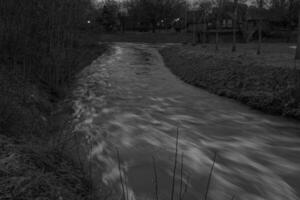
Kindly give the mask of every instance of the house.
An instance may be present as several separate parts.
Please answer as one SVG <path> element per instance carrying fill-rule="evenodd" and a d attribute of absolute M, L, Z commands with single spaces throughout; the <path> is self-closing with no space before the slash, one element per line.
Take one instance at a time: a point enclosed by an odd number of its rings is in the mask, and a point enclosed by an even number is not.
<path fill-rule="evenodd" d="M 288 21 L 286 13 L 280 10 L 276 9 L 269 9 L 253 7 L 249 7 L 245 4 L 238 4 L 237 28 L 233 30 L 234 22 L 234 16 L 235 6 L 233 2 L 227 2 L 223 4 L 222 8 L 216 8 L 218 7 L 211 8 L 204 16 L 203 10 L 194 10 L 187 12 L 187 19 L 186 23 L 187 31 L 193 33 L 198 36 L 198 41 L 200 41 L 200 37 L 202 38 L 213 38 L 218 30 L 220 34 L 220 39 L 224 41 L 228 40 L 232 40 L 232 36 L 234 31 L 237 33 L 238 40 L 243 41 L 249 41 L 257 38 L 259 25 L 260 21 L 262 22 L 262 32 L 264 37 L 273 38 L 277 39 L 280 38 L 289 38 L 290 33 L 293 28 Z M 217 19 L 220 19 L 220 28 L 221 29 L 217 30 Z M 205 34 L 205 36 L 199 36 Z"/>
<path fill-rule="evenodd" d="M 249 7 L 247 10 L 246 17 L 243 28 L 243 34 L 246 41 L 250 41 L 252 39 L 257 35 L 258 31 L 258 27 L 260 20 L 262 23 L 262 32 L 264 36 L 271 37 L 276 37 L 276 36 L 288 34 L 289 30 L 291 30 L 287 26 L 287 20 L 285 16 L 285 13 L 279 10 L 271 9 L 268 10 L 264 8 Z"/>
<path fill-rule="evenodd" d="M 219 31 L 221 36 L 229 36 L 232 38 L 234 22 L 234 16 L 235 6 L 233 2 L 225 2 L 222 7 L 220 14 L 218 12 L 220 11 L 219 8 L 212 8 L 209 12 L 204 15 L 203 11 L 197 10 L 189 11 L 187 15 L 187 31 L 193 32 L 197 35 L 206 34 L 204 38 L 208 38 L 216 34 L 217 28 L 217 20 L 218 16 L 220 20 L 220 29 Z M 245 20 L 245 14 L 247 9 L 247 5 L 239 3 L 238 6 L 237 28 L 236 32 L 240 35 L 242 34 L 242 27 Z"/>

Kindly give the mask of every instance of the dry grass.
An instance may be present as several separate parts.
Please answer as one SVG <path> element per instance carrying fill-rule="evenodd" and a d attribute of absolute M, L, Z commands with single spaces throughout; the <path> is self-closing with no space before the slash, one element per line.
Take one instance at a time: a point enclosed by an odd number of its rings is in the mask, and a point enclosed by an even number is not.
<path fill-rule="evenodd" d="M 1 71 L 0 75 L 1 86 L 6 86 L 0 90 L 1 94 L 0 103 L 0 173 L 0 199 L 84 199 L 89 199 L 91 187 L 89 180 L 77 164 L 73 163 L 69 157 L 65 155 L 63 151 L 55 145 L 48 143 L 48 139 L 60 134 L 58 131 L 55 135 L 51 131 L 53 125 L 49 117 L 54 105 L 49 102 L 47 94 L 40 91 L 32 84 L 20 81 L 15 75 L 5 71 Z"/>
<path fill-rule="evenodd" d="M 1 199 L 14 199 L 18 200 L 35 199 L 75 199 L 90 199 L 91 189 L 91 183 L 78 167 L 70 160 L 65 156 L 51 148 L 47 144 L 41 145 L 42 141 L 34 142 L 29 145 L 27 141 L 21 140 L 15 141 L 4 136 L 0 136 L 0 195 Z"/>
<path fill-rule="evenodd" d="M 29 0 L 23 1 L 15 0 L 0 1 L 0 199 L 60 199 L 92 199 L 91 192 L 92 188 L 91 180 L 86 171 L 63 150 L 71 135 L 61 135 L 66 128 L 65 124 L 59 124 L 53 113 L 59 103 L 67 94 L 74 75 L 82 68 L 86 66 L 106 50 L 106 45 L 98 46 L 95 35 L 83 29 L 85 27 L 87 12 L 90 8 L 89 0 Z"/>
<path fill-rule="evenodd" d="M 91 178 L 87 172 L 82 170 L 82 163 L 73 162 L 69 155 L 64 155 L 66 147 L 70 140 L 74 140 L 73 135 L 69 132 L 63 132 L 68 127 L 68 113 L 64 113 L 65 116 L 60 117 L 53 114 L 57 105 L 50 100 L 56 98 L 44 90 L 40 90 L 36 85 L 19 78 L 14 73 L 3 70 L 0 74 L 0 96 L 0 190 L 0 199 L 92 199 L 91 194 Z"/>

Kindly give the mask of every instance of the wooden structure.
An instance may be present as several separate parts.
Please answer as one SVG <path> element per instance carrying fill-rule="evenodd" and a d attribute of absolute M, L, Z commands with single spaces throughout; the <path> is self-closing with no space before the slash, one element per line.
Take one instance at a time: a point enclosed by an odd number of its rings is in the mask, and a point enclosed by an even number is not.
<path fill-rule="evenodd" d="M 258 26 L 259 20 L 262 20 L 263 25 L 262 28 L 263 35 L 267 37 L 274 37 L 288 34 L 292 27 L 288 27 L 286 19 L 283 12 L 281 12 L 278 10 L 273 10 L 261 9 L 254 7 L 249 7 L 247 10 L 246 17 L 243 28 L 243 34 L 246 41 L 250 41 L 250 40 L 254 39 L 257 34 L 258 30 Z"/>
<path fill-rule="evenodd" d="M 203 14 L 200 10 L 189 11 L 187 15 L 188 17 L 187 24 L 187 32 L 194 32 L 197 36 L 200 41 L 200 35 L 206 34 L 207 35 L 201 38 L 208 38 L 216 33 L 217 29 L 217 22 L 218 8 L 213 8 L 210 13 L 205 16 Z M 222 7 L 219 19 L 220 19 L 220 28 L 219 32 L 222 37 L 233 35 L 234 29 L 233 30 L 234 18 L 234 4 L 231 2 L 226 2 Z M 241 36 L 242 34 L 242 29 L 245 19 L 245 14 L 247 9 L 247 5 L 243 4 L 238 4 L 239 9 L 238 10 L 237 24 L 236 33 Z"/>
<path fill-rule="evenodd" d="M 260 19 L 262 22 L 262 32 L 264 37 L 277 38 L 287 38 L 291 31 L 295 27 L 288 27 L 288 23 L 284 12 L 280 11 L 281 10 L 259 8 L 255 7 L 249 7 L 244 4 L 238 4 L 238 8 L 237 29 L 235 30 L 240 40 L 247 42 L 257 38 L 258 32 L 258 26 Z M 212 37 L 217 31 L 216 27 L 217 17 L 219 13 L 220 24 L 220 28 L 219 32 L 221 38 L 227 36 L 231 39 L 233 34 L 234 10 L 234 3 L 230 2 L 226 2 L 223 6 L 220 15 L 218 8 L 213 8 L 207 16 L 204 16 L 202 11 L 196 10 L 187 12 L 187 24 L 186 31 L 196 33 L 194 34 L 198 36 L 202 34 L 206 34 L 208 39 L 210 34 Z"/>

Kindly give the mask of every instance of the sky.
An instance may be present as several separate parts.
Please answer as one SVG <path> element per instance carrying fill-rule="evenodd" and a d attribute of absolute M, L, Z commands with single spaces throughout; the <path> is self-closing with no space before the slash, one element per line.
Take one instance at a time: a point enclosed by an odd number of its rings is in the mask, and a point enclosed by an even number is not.
<path fill-rule="evenodd" d="M 187 0 L 190 1 L 191 3 L 195 2 L 204 1 L 210 1 L 208 0 Z M 251 5 L 251 2 L 255 1 L 253 0 L 246 0 L 246 4 Z M 128 1 L 126 0 L 115 0 L 120 2 L 124 1 Z M 94 0 L 100 2 L 105 0 Z"/>
<path fill-rule="evenodd" d="M 200 0 L 187 0 L 191 2 L 199 1 Z M 127 0 L 117 0 L 115 1 L 121 1 L 119 2 L 125 1 Z M 251 0 L 247 0 L 248 2 L 246 3 L 250 3 Z M 100 2 L 104 0 L 96 0 Z M 204 1 L 208 1 L 206 0 L 201 0 Z"/>

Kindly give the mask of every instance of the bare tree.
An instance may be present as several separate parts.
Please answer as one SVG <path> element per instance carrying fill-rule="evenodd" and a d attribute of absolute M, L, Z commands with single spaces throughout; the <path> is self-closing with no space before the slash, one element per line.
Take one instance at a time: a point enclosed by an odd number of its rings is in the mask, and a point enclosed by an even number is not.
<path fill-rule="evenodd" d="M 88 15 L 91 10 L 91 6 L 89 0 L 43 0 L 45 1 L 33 0 L 22 1 L 16 0 L 11 0 L 7 1 L 0 1 L 0 57 L 4 59 L 12 60 L 13 70 L 19 70 L 25 78 L 39 80 L 43 87 L 54 93 L 58 92 L 61 85 L 71 79 L 74 68 L 78 61 L 72 57 L 78 45 L 78 40 L 80 37 L 79 30 L 86 27 Z"/>
<path fill-rule="evenodd" d="M 111 31 L 115 29 L 118 23 L 118 18 L 119 6 L 117 1 L 113 0 L 105 0 L 101 9 L 100 8 L 101 16 L 101 23 L 104 27 L 106 31 Z"/>
<path fill-rule="evenodd" d="M 216 34 L 215 43 L 216 45 L 215 48 L 217 52 L 219 49 L 219 35 L 221 27 L 221 23 L 220 25 L 221 20 L 222 8 L 223 0 L 218 0 L 217 4 L 218 2 L 216 21 Z"/>
<path fill-rule="evenodd" d="M 296 52 L 295 59 L 298 59 L 296 60 L 300 59 L 300 7 L 298 10 L 298 39 L 296 40 L 298 40 L 297 44 L 297 48 Z"/>
<path fill-rule="evenodd" d="M 138 25 L 147 28 L 151 27 L 152 31 L 155 32 L 158 27 L 157 26 L 158 22 L 163 22 L 166 29 L 171 23 L 174 19 L 179 18 L 183 18 L 185 14 L 186 8 L 186 2 L 183 0 L 129 0 L 128 3 L 129 6 L 128 13 L 132 24 L 140 24 Z"/>
<path fill-rule="evenodd" d="M 200 0 L 197 4 L 197 9 L 201 14 L 201 19 L 202 27 L 201 25 L 202 39 L 202 43 L 205 43 L 207 40 L 207 18 L 210 12 L 211 12 L 212 6 L 212 2 L 208 1 L 202 1 Z"/>
<path fill-rule="evenodd" d="M 205 13 L 203 15 L 202 22 L 203 20 L 202 35 L 202 42 L 203 44 L 207 42 L 207 17 Z"/>
<path fill-rule="evenodd" d="M 194 11 L 193 14 L 193 44 L 195 44 L 196 46 L 197 40 L 196 38 L 197 34 L 197 28 L 196 30 L 197 24 L 196 15 L 196 11 Z"/>
<path fill-rule="evenodd" d="M 187 33 L 188 31 L 188 15 L 189 5 L 187 1 L 185 1 L 185 27 Z"/>
<path fill-rule="evenodd" d="M 233 41 L 232 52 L 236 52 L 236 32 L 237 28 L 238 14 L 238 0 L 234 0 L 234 12 L 233 27 Z"/>
<path fill-rule="evenodd" d="M 263 18 L 262 12 L 263 6 L 263 0 L 259 0 L 259 4 L 260 14 L 258 25 L 258 42 L 257 55 L 260 55 L 261 53 L 262 36 L 262 32 Z"/>

